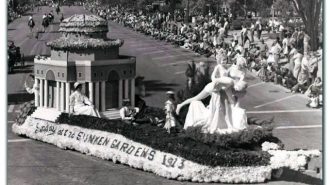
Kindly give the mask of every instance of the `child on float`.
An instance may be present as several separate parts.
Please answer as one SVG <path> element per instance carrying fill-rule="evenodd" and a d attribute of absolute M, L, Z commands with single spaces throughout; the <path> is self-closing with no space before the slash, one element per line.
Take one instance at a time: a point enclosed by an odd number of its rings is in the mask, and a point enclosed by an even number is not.
<path fill-rule="evenodd" d="M 167 97 L 167 101 L 165 103 L 165 109 L 164 107 L 166 117 L 165 118 L 165 122 L 164 127 L 167 131 L 169 134 L 171 131 L 171 129 L 176 127 L 177 126 L 177 122 L 175 114 L 176 107 L 175 96 L 173 91 L 167 91 L 166 93 Z"/>

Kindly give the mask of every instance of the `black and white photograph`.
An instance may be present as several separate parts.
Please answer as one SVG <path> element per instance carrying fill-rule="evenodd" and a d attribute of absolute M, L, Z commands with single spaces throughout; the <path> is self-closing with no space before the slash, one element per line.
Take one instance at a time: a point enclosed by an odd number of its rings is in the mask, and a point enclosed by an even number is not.
<path fill-rule="evenodd" d="M 5 102 L 4 123 L 6 184 L 11 185 L 198 185 L 215 184 L 324 185 L 325 129 L 325 56 L 325 1 L 321 0 L 6 0 L 3 4 L 6 10 L 4 14 L 6 40 L 1 41 L 4 46 L 3 60 L 7 60 L 3 89 Z"/>

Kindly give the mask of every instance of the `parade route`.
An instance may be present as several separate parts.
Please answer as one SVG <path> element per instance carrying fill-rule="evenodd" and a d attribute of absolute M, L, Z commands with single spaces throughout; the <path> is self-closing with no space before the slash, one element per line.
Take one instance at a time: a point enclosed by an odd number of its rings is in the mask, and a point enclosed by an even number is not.
<path fill-rule="evenodd" d="M 33 72 L 33 55 L 50 55 L 50 50 L 45 43 L 59 37 L 59 18 L 55 14 L 55 23 L 51 25 L 45 33 L 41 33 L 38 39 L 31 37 L 27 24 L 28 17 L 26 14 L 8 25 L 8 40 L 14 41 L 16 45 L 21 47 L 21 51 L 27 59 L 26 66 L 18 69 L 14 74 L 9 74 L 7 81 L 8 102 L 7 113 L 7 146 L 8 184 L 12 185 L 31 184 L 132 184 L 150 185 L 157 184 L 167 185 L 197 184 L 189 182 L 182 182 L 165 179 L 154 174 L 134 169 L 127 166 L 100 159 L 69 150 L 63 150 L 52 145 L 21 137 L 12 133 L 11 127 L 19 110 L 20 105 L 33 99 L 33 95 L 28 94 L 24 89 L 24 81 L 27 75 Z M 248 91 L 241 104 L 246 109 L 248 116 L 262 119 L 274 117 L 274 135 L 280 138 L 285 145 L 285 149 L 294 149 L 298 148 L 322 150 L 322 109 L 313 109 L 306 107 L 308 98 L 301 94 L 291 94 L 287 88 L 271 83 L 263 82 L 250 73 L 247 78 L 249 85 Z M 185 87 L 186 81 L 185 72 L 188 62 L 192 60 L 197 62 L 208 61 L 214 67 L 214 60 L 203 57 L 192 52 L 152 38 L 124 27 L 116 23 L 109 21 L 109 30 L 108 37 L 124 39 L 124 44 L 121 48 L 120 55 L 136 56 L 137 70 L 137 76 L 145 76 L 146 94 L 145 98 L 147 105 L 163 107 L 166 100 L 165 92 L 170 90 L 177 91 Z M 309 172 L 300 173 L 288 170 L 278 181 L 271 181 L 265 184 L 321 184 L 320 174 Z M 62 7 L 64 18 L 74 14 L 90 13 L 82 7 L 78 6 Z M 36 25 L 35 31 L 40 28 L 42 14 L 50 11 L 50 7 L 42 7 L 41 12 L 32 12 Z M 321 161 L 316 166 L 321 167 Z"/>

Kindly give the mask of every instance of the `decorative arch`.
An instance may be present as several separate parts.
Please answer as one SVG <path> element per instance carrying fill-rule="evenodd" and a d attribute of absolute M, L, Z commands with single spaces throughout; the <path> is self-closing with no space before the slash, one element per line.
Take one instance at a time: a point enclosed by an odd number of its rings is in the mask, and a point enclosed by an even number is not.
<path fill-rule="evenodd" d="M 46 74 L 46 80 L 55 81 L 55 75 L 53 71 L 52 70 L 48 70 Z"/>
<path fill-rule="evenodd" d="M 47 103 L 47 107 L 55 107 L 56 103 L 55 104 L 56 96 L 57 98 L 58 94 L 56 94 L 56 88 L 57 88 L 55 79 L 55 75 L 53 71 L 52 70 L 48 70 L 46 73 L 46 79 L 48 82 L 48 86 L 46 87 L 48 91 L 48 95 L 47 96 L 48 98 Z"/>
<path fill-rule="evenodd" d="M 117 74 L 119 73 L 113 70 L 109 73 L 108 77 L 108 81 L 110 81 L 119 80 L 120 78 L 119 74 Z"/>
<path fill-rule="evenodd" d="M 118 73 L 119 72 L 117 72 L 113 70 L 108 74 L 108 78 L 106 82 L 106 109 L 117 108 L 119 107 L 118 95 L 119 85 L 119 81 L 120 77 Z"/>

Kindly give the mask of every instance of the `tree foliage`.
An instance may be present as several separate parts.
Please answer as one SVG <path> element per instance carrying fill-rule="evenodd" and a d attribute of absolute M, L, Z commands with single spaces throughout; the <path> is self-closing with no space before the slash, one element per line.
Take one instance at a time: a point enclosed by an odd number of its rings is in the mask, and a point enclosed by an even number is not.
<path fill-rule="evenodd" d="M 286 23 L 293 15 L 294 9 L 292 2 L 288 0 L 275 0 L 273 6 L 275 10 L 278 14 L 278 16 L 284 19 Z"/>
<path fill-rule="evenodd" d="M 311 38 L 310 42 L 312 50 L 316 50 L 318 47 L 318 37 L 320 29 L 320 18 L 321 14 L 322 0 L 290 0 L 293 4 L 295 9 L 304 22 L 306 32 Z"/>
<path fill-rule="evenodd" d="M 269 14 L 270 8 L 272 5 L 272 0 L 261 0 L 263 1 L 257 0 L 232 0 L 230 3 L 230 7 L 233 14 L 243 16 L 241 15 L 245 15 L 245 11 L 248 12 L 253 12 L 258 13 L 265 16 L 265 15 Z"/>

